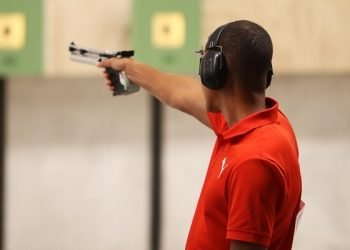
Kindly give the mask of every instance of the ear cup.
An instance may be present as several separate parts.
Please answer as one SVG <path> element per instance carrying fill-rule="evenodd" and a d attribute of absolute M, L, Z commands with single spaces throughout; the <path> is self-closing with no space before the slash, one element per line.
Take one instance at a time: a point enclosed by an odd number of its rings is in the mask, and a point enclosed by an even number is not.
<path fill-rule="evenodd" d="M 200 67 L 199 72 L 202 83 L 208 88 L 211 89 L 218 89 L 223 88 L 224 84 L 223 80 L 225 75 L 225 63 L 224 58 L 221 52 L 217 50 L 213 49 L 208 49 L 200 62 Z"/>

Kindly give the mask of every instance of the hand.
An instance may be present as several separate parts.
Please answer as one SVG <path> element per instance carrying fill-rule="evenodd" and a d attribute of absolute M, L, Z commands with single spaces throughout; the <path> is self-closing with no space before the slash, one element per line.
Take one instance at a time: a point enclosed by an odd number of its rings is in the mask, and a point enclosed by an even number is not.
<path fill-rule="evenodd" d="M 114 87 L 110 78 L 109 74 L 107 72 L 106 67 L 103 71 L 103 76 L 105 80 L 105 83 L 110 90 L 110 91 L 114 92 Z"/>
<path fill-rule="evenodd" d="M 267 250 L 267 248 L 263 246 L 251 243 L 240 241 L 232 240 L 231 243 L 230 249 L 233 250 Z"/>
<path fill-rule="evenodd" d="M 129 58 L 112 58 L 104 60 L 97 64 L 98 67 L 104 68 L 103 73 L 103 77 L 105 78 L 106 82 L 105 82 L 109 89 L 113 92 L 114 92 L 114 87 L 108 73 L 107 72 L 106 68 L 112 68 L 119 71 L 125 71 L 127 67 L 126 68 L 127 63 L 131 61 L 131 59 Z"/>

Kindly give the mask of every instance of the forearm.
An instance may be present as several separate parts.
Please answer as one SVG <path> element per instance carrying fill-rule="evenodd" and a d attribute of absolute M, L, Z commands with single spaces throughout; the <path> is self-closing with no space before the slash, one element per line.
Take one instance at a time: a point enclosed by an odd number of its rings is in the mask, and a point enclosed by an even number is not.
<path fill-rule="evenodd" d="M 267 250 L 269 249 L 263 246 L 259 245 L 258 245 L 251 243 L 239 241 L 233 240 L 232 242 L 231 240 L 230 250 Z"/>
<path fill-rule="evenodd" d="M 146 90 L 152 95 L 159 99 L 163 103 L 172 107 L 186 112 L 186 108 L 189 104 L 187 103 L 186 98 L 190 98 L 197 95 L 201 95 L 201 91 L 199 82 L 195 79 L 189 76 L 181 75 L 176 75 L 163 72 L 145 64 L 133 60 L 129 60 L 131 61 L 125 65 L 125 71 L 129 79 L 139 85 Z"/>
<path fill-rule="evenodd" d="M 125 71 L 129 79 L 148 91 L 152 95 L 159 99 L 162 102 L 167 105 L 193 116 L 210 128 L 210 123 L 207 115 L 206 106 L 201 84 L 198 80 L 190 76 L 165 73 L 145 64 L 129 59 L 125 65 L 124 71 Z"/>
<path fill-rule="evenodd" d="M 181 75 L 176 75 L 162 72 L 150 66 L 129 58 L 125 58 L 119 59 L 115 58 L 115 59 L 104 60 L 99 65 L 99 67 L 111 67 L 118 70 L 124 71 L 129 79 L 146 90 L 165 104 L 189 114 L 193 116 L 210 128 L 209 120 L 207 114 L 205 100 L 201 87 L 201 83 L 197 80 L 189 76 Z"/>

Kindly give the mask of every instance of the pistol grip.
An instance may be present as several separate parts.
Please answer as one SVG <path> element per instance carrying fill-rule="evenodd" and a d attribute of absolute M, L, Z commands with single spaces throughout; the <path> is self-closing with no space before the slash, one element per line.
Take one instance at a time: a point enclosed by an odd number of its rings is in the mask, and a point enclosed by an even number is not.
<path fill-rule="evenodd" d="M 121 93 L 125 91 L 124 87 L 121 83 L 120 79 L 120 75 L 118 74 L 121 72 L 112 68 L 106 68 L 106 71 L 108 75 L 110 80 L 111 80 L 113 87 L 114 87 L 113 96 L 119 95 Z"/>

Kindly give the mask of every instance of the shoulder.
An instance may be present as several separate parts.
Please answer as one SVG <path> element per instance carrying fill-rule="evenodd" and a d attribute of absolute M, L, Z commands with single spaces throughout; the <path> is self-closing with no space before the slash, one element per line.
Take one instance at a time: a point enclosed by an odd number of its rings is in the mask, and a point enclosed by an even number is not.
<path fill-rule="evenodd" d="M 255 199 L 259 200 L 262 199 L 270 199 L 275 201 L 280 200 L 280 201 L 285 200 L 286 196 L 285 195 L 287 190 L 286 179 L 283 169 L 274 162 L 267 159 L 259 158 L 250 158 L 241 162 L 235 166 L 231 166 L 229 169 L 226 181 L 226 190 L 228 197 L 234 198 L 241 201 Z"/>
<path fill-rule="evenodd" d="M 280 166 L 276 163 L 268 159 L 259 157 L 251 157 L 253 158 L 248 158 L 242 161 L 235 166 L 231 168 L 230 175 L 231 182 L 235 182 L 239 183 L 247 181 L 255 185 L 277 184 L 280 185 L 284 182 L 284 175 L 281 170 Z"/>

